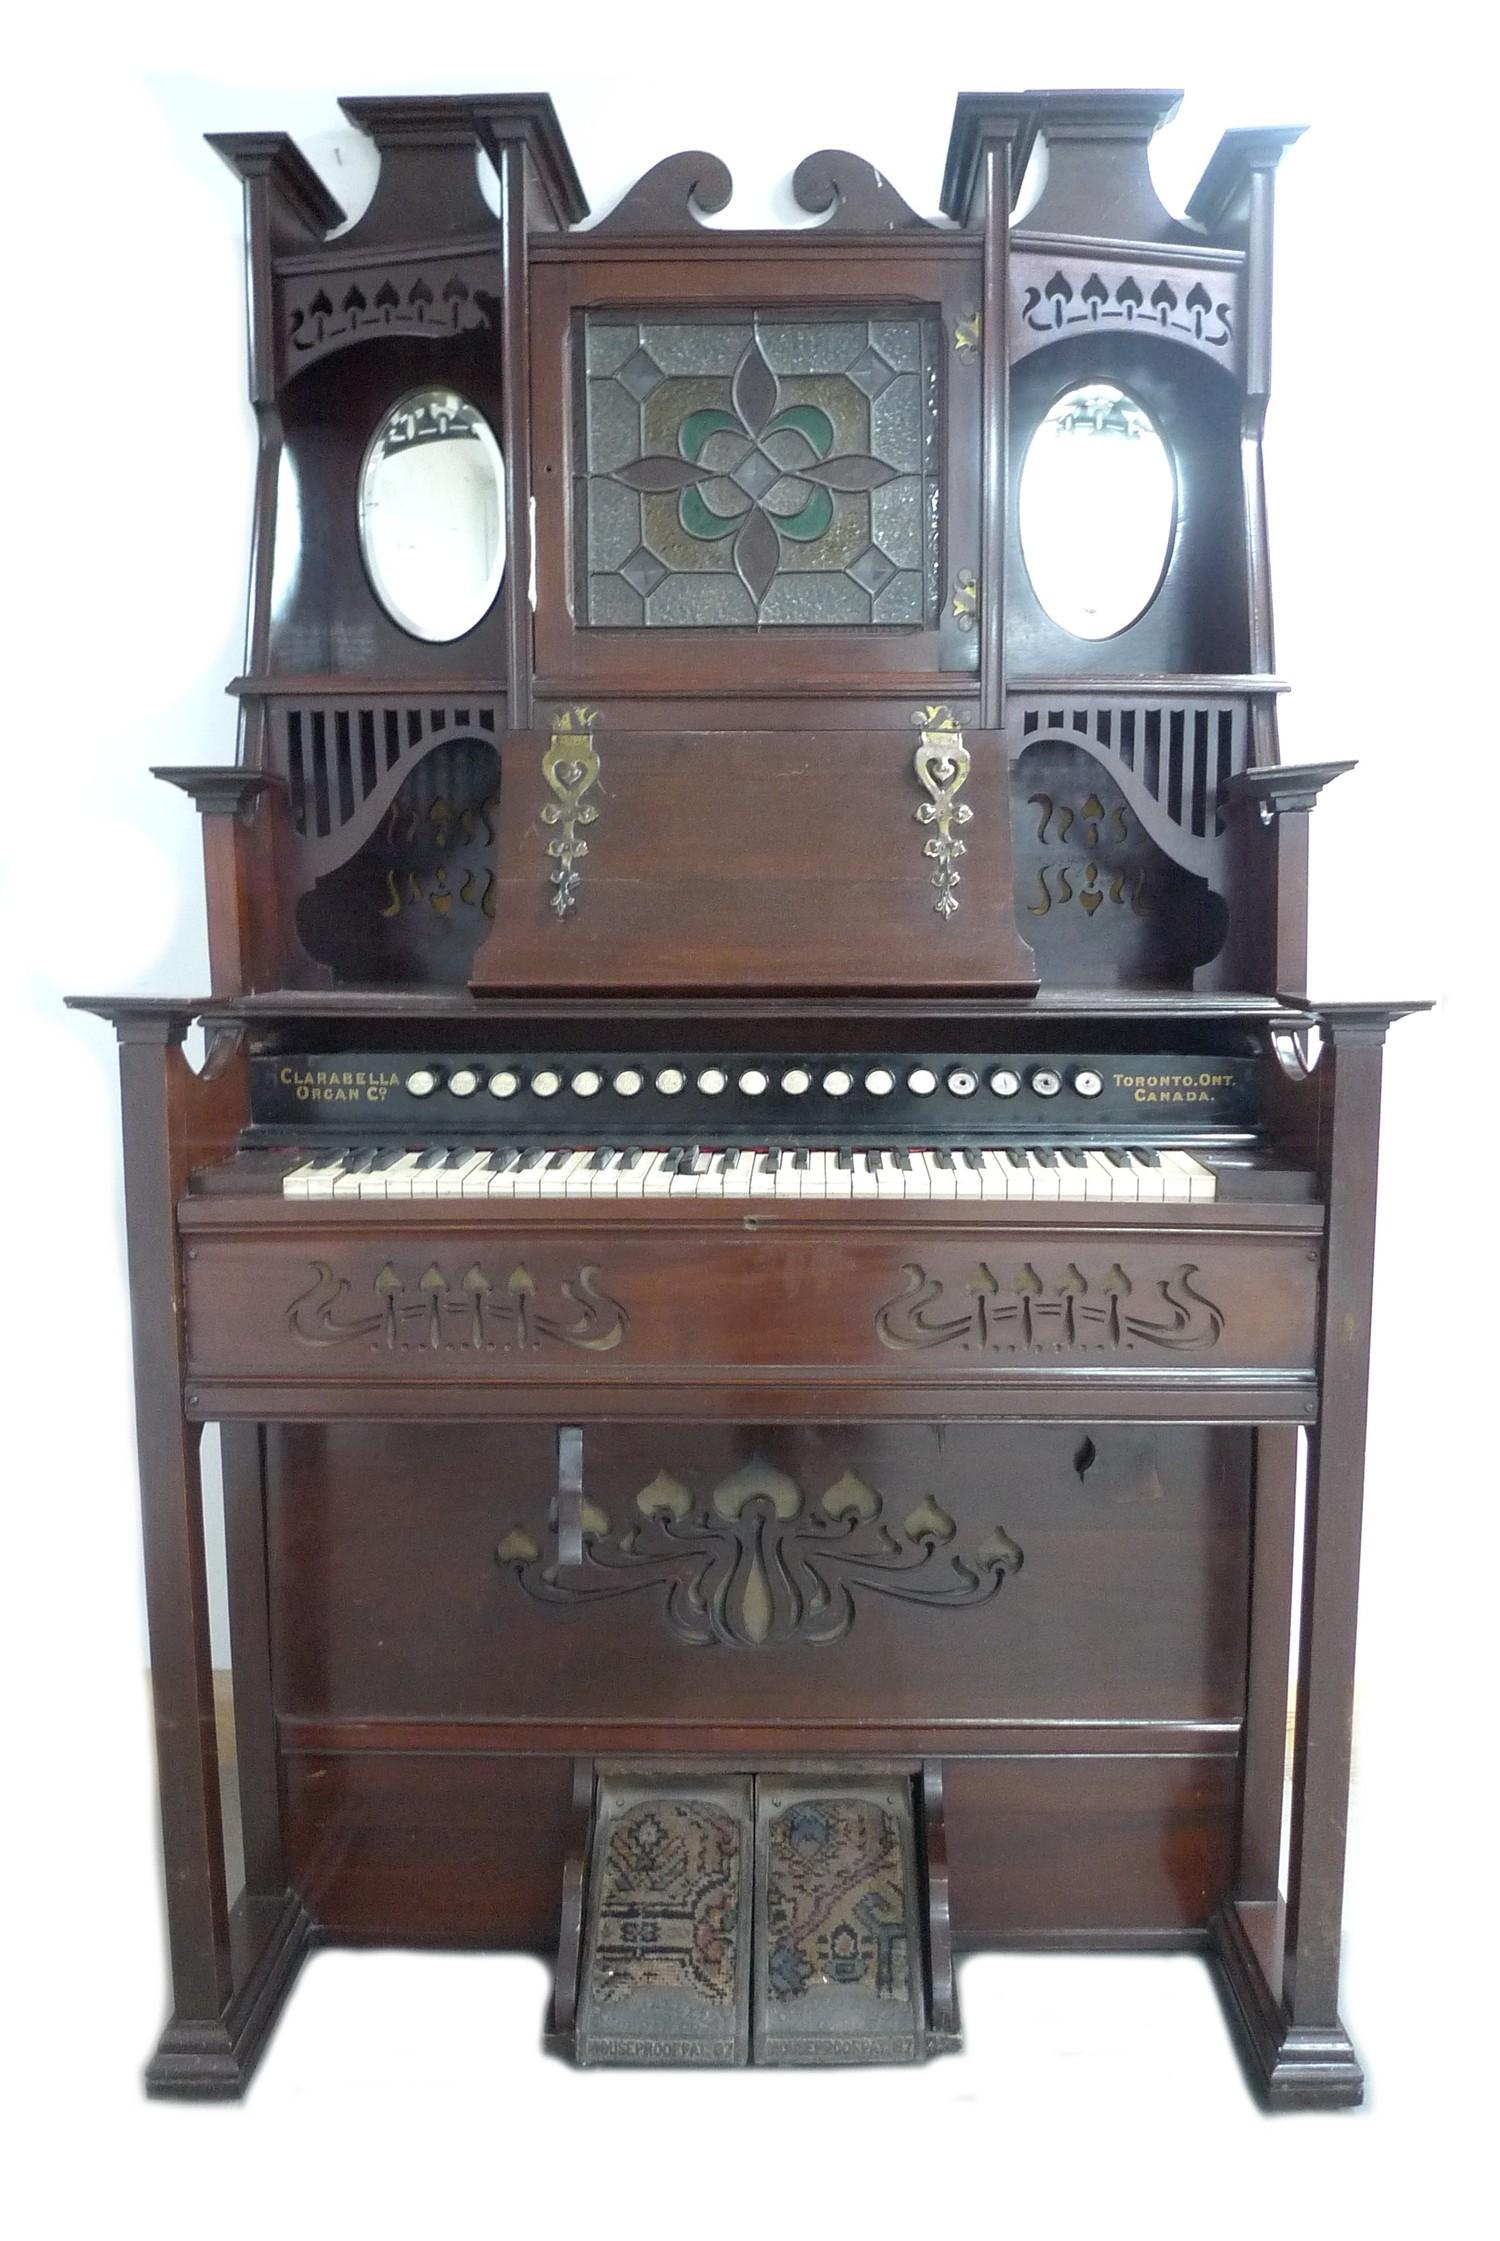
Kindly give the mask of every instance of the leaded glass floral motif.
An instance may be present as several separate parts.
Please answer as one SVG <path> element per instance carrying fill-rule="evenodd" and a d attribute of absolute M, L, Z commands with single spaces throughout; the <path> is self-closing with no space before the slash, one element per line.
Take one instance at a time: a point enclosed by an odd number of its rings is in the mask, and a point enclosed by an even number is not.
<path fill-rule="evenodd" d="M 941 335 L 934 321 L 842 315 L 793 321 L 763 312 L 736 319 L 654 321 L 589 313 L 583 323 L 575 506 L 578 612 L 592 627 L 921 626 L 934 616 L 938 598 L 938 377 Z"/>

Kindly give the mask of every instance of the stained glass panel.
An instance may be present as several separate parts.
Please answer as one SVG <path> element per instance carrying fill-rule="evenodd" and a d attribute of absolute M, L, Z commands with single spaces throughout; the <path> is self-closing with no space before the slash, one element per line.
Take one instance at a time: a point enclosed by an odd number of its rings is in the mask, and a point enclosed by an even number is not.
<path fill-rule="evenodd" d="M 940 328 L 934 320 L 841 314 L 820 319 L 747 312 L 742 318 L 639 320 L 603 312 L 584 315 L 580 346 L 575 523 L 578 615 L 591 627 L 921 626 L 935 619 L 938 602 Z"/>

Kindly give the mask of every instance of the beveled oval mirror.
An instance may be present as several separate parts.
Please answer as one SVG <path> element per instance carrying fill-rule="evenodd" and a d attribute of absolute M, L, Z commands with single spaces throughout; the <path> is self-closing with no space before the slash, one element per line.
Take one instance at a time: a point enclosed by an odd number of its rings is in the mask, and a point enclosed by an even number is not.
<path fill-rule="evenodd" d="M 434 386 L 403 395 L 382 420 L 366 452 L 359 484 L 359 535 L 364 562 L 373 590 L 392 619 L 412 635 L 430 642 L 448 642 L 467 634 L 491 607 L 503 577 L 506 557 L 504 516 L 505 464 L 499 447 L 482 413 L 454 391 Z"/>
<path fill-rule="evenodd" d="M 1033 434 L 1022 467 L 1017 508 L 1022 555 L 1037 599 L 1054 622 L 1077 638 L 1099 640 L 1116 636 L 1141 617 L 1157 595 L 1170 557 L 1177 512 L 1176 475 L 1171 457 L 1153 420 L 1133 398 L 1111 383 L 1094 383 L 1073 388 L 1056 401 Z"/>

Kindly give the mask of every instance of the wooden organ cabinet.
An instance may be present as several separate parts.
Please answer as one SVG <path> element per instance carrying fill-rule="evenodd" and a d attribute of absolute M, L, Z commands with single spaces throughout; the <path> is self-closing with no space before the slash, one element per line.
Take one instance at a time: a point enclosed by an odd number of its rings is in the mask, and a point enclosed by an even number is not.
<path fill-rule="evenodd" d="M 215 136 L 245 188 L 251 397 L 261 432 L 237 761 L 161 771 L 202 813 L 212 992 L 192 999 L 87 999 L 120 1038 L 140 1457 L 173 1987 L 149 2089 L 189 2097 L 241 2093 L 307 1948 L 331 1941 L 510 1948 L 555 1960 L 548 2046 L 594 2063 L 914 2061 L 960 2042 L 954 1957 L 993 1947 L 1204 1949 L 1252 2077 L 1273 2107 L 1355 2103 L 1363 2081 L 1337 2002 L 1382 1039 L 1404 1004 L 1313 1005 L 1304 991 L 1308 813 L 1343 763 L 1280 766 L 1260 443 L 1268 387 L 1273 185 L 1289 129 L 1227 133 L 1179 221 L 1154 196 L 1146 152 L 1175 95 L 1103 91 L 962 95 L 933 223 L 857 156 L 810 155 L 793 182 L 808 225 L 779 232 L 713 229 L 731 181 L 712 155 L 671 156 L 592 225 L 550 100 L 527 95 L 347 100 L 380 155 L 375 200 L 354 227 L 289 138 Z M 233 1755 L 216 1724 L 199 1466 L 202 1427 L 220 1428 L 233 1666 Z M 1019 227 L 1011 208 L 1039 136 L 1046 187 Z M 1283 1888 L 1289 1670 L 1296 1678 Z"/>

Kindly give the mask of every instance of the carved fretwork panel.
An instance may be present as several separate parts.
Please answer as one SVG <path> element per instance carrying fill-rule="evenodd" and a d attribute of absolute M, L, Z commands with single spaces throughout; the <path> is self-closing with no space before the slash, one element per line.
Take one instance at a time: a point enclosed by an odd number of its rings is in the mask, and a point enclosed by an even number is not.
<path fill-rule="evenodd" d="M 393 337 L 415 337 L 440 342 L 475 329 L 494 329 L 498 327 L 500 277 L 498 259 L 493 256 L 390 258 L 382 262 L 288 275 L 280 289 L 280 339 L 284 378 L 351 344 Z"/>
<path fill-rule="evenodd" d="M 346 860 L 387 818 L 397 795 L 423 760 L 436 750 L 466 741 L 497 744 L 503 727 L 503 702 L 497 699 L 447 704 L 414 696 L 378 699 L 271 700 L 265 722 L 267 765 L 285 779 L 293 828 L 300 838 L 303 869 L 316 876 Z"/>
<path fill-rule="evenodd" d="M 472 738 L 437 747 L 415 766 L 370 836 L 350 859 L 320 879 L 298 905 L 297 928 L 308 953 L 346 982 L 377 980 L 394 985 L 464 985 L 478 944 L 493 919 L 494 808 L 500 762 L 495 749 Z"/>
<path fill-rule="evenodd" d="M 1012 791 L 1017 915 L 1045 981 L 1080 987 L 1190 985 L 1194 969 L 1218 955 L 1229 922 L 1226 905 L 1205 879 L 1183 868 L 1148 834 L 1134 806 L 1092 753 L 1064 742 L 1045 740 L 1021 752 L 1012 770 Z"/>
<path fill-rule="evenodd" d="M 640 1489 L 619 1524 L 594 1503 L 584 1506 L 582 1565 L 563 1567 L 520 1527 L 509 1532 L 497 1547 L 497 1558 L 535 1601 L 574 1606 L 654 1590 L 667 1631 L 686 1647 L 728 1644 L 744 1649 L 796 1644 L 814 1647 L 838 1642 L 850 1631 L 863 1594 L 952 1609 L 988 1602 L 1022 1563 L 1022 1551 L 997 1520 L 969 1546 L 953 1517 L 929 1494 L 909 1498 L 909 1513 L 886 1518 L 887 1498 L 850 1471 L 838 1476 L 812 1498 L 789 1474 L 753 1460 L 715 1484 L 701 1499 L 665 1470 Z"/>
<path fill-rule="evenodd" d="M 1079 696 L 1014 697 L 1009 710 L 1009 726 L 1025 746 L 1039 745 L 1043 740 L 1084 746 L 1107 766 L 1146 830 L 1186 868 L 1209 878 L 1219 867 L 1229 783 L 1249 762 L 1249 715 L 1244 698 Z"/>
<path fill-rule="evenodd" d="M 592 626 L 915 625 L 931 619 L 937 606 L 940 518 L 938 369 L 943 339 L 933 319 L 809 311 L 796 316 L 785 310 L 689 320 L 585 314 L 580 324 L 574 525 L 578 613 Z"/>
<path fill-rule="evenodd" d="M 1011 356 L 1019 360 L 1045 343 L 1080 333 L 1144 332 L 1186 345 L 1238 370 L 1240 346 L 1238 331 L 1241 276 L 1237 264 L 1226 258 L 1224 269 L 1087 259 L 1022 246 L 1018 241 L 1011 258 Z"/>

